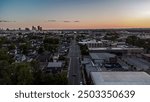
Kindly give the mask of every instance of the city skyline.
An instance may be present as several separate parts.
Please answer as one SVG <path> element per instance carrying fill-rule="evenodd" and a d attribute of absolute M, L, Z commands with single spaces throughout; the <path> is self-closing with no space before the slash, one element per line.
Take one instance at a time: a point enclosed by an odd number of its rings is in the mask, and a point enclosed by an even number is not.
<path fill-rule="evenodd" d="M 0 28 L 16 28 L 14 29 L 21 28 L 30 27 L 39 25 L 43 27 L 43 29 L 93 29 L 114 28 L 150 28 L 150 1 L 148 0 L 43 0 L 1 0 L 0 5 Z"/>

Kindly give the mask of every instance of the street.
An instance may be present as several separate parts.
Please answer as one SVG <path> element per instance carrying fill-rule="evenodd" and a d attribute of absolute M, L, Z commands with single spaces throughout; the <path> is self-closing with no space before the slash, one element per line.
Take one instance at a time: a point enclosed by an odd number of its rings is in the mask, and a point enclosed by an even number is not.
<path fill-rule="evenodd" d="M 82 80 L 81 77 L 80 62 L 79 63 L 80 57 L 80 51 L 79 47 L 76 42 L 75 39 L 74 37 L 74 39 L 71 43 L 70 49 L 68 57 L 70 58 L 70 61 L 68 71 L 68 77 L 69 85 L 79 85 Z"/>

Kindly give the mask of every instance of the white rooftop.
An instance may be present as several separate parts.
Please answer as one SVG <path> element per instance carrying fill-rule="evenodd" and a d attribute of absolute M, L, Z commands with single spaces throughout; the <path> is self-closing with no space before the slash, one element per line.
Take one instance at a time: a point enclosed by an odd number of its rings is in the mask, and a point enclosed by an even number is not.
<path fill-rule="evenodd" d="M 94 85 L 150 85 L 150 75 L 146 74 L 148 73 L 142 72 L 91 72 L 91 78 L 93 82 Z"/>
<path fill-rule="evenodd" d="M 116 47 L 108 48 L 110 47 L 106 48 L 108 47 L 103 47 L 99 48 L 89 48 L 89 50 L 143 50 L 143 48 L 127 48 L 123 47 L 125 48 L 121 47 Z"/>
<path fill-rule="evenodd" d="M 90 40 L 86 41 L 83 41 L 78 43 L 82 44 L 95 43 L 102 43 L 102 41 Z"/>
<path fill-rule="evenodd" d="M 91 55 L 92 59 L 97 60 L 103 60 L 108 59 L 112 57 L 114 58 L 116 55 L 108 53 L 90 53 L 90 57 Z"/>
<path fill-rule="evenodd" d="M 62 62 L 49 62 L 47 67 L 49 68 L 52 67 L 62 67 Z"/>

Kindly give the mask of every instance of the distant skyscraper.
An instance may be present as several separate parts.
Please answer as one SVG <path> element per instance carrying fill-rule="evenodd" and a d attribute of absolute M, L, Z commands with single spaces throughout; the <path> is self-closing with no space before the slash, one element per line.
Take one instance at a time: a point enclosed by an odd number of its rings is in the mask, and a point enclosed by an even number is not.
<path fill-rule="evenodd" d="M 42 27 L 38 26 L 36 27 L 39 29 L 37 30 L 42 31 Z"/>
<path fill-rule="evenodd" d="M 8 28 L 5 30 L 9 31 L 9 28 Z"/>
<path fill-rule="evenodd" d="M 25 28 L 26 31 L 30 31 L 30 29 L 29 28 Z"/>
<path fill-rule="evenodd" d="M 32 30 L 36 30 L 36 27 L 32 26 Z"/>

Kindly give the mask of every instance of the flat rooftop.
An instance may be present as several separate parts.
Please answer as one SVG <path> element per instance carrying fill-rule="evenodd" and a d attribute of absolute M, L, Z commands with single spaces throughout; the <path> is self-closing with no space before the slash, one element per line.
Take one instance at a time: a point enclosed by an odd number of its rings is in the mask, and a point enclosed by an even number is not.
<path fill-rule="evenodd" d="M 89 48 L 89 50 L 143 50 L 143 48 L 127 48 L 115 47 L 110 48 L 108 47 L 102 47 L 100 48 Z"/>
<path fill-rule="evenodd" d="M 48 62 L 47 68 L 48 66 L 48 68 L 55 67 L 62 67 L 62 62 Z"/>
<path fill-rule="evenodd" d="M 146 74 L 148 73 L 142 72 L 91 72 L 91 78 L 93 82 L 94 85 L 150 85 L 150 75 Z"/>
<path fill-rule="evenodd" d="M 101 60 L 108 59 L 112 57 L 114 57 L 112 58 L 116 57 L 116 55 L 108 53 L 90 53 L 91 58 L 95 60 Z"/>
<path fill-rule="evenodd" d="M 150 54 L 143 54 L 144 56 L 149 57 L 150 57 Z"/>

